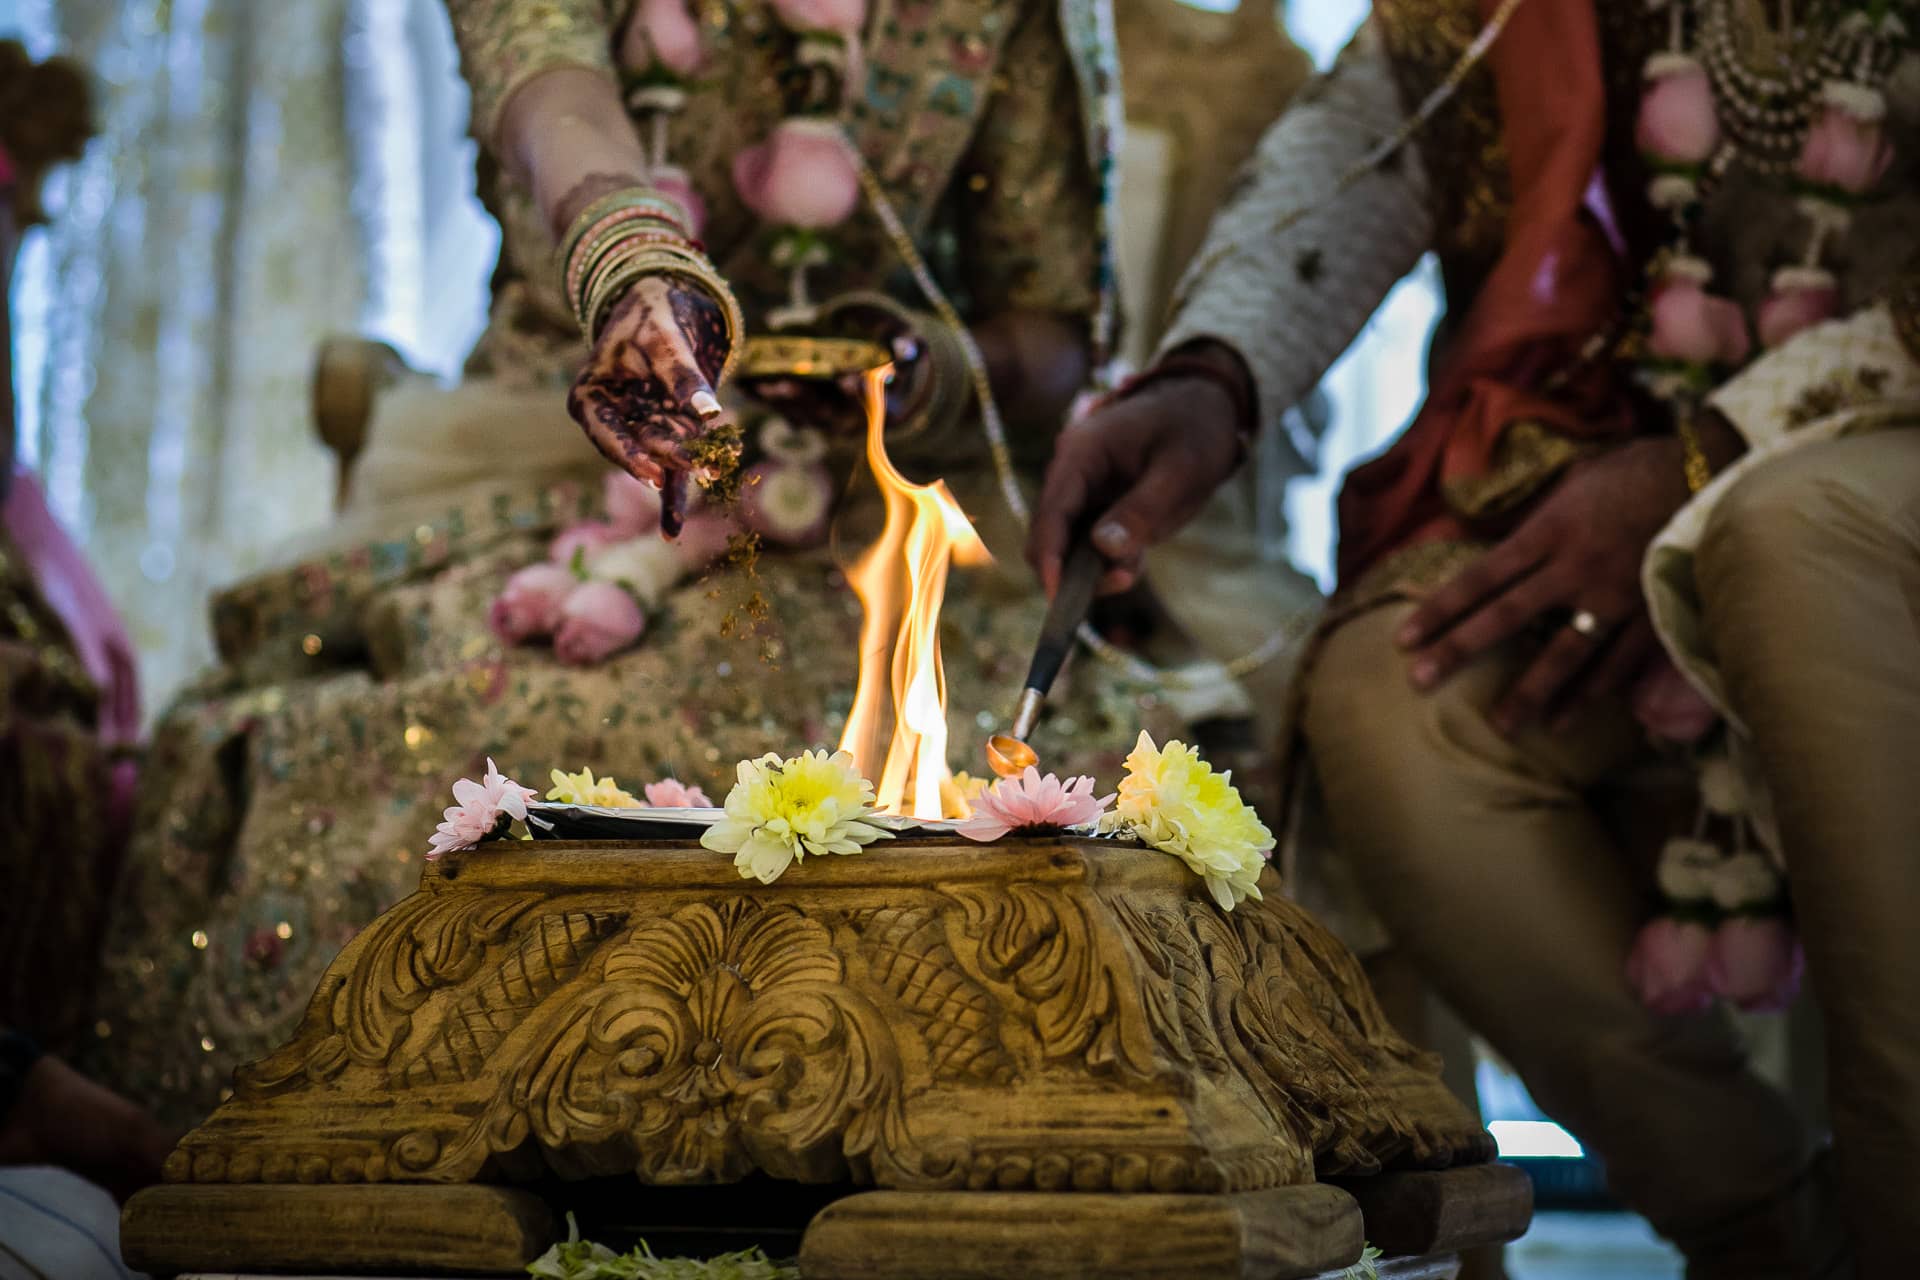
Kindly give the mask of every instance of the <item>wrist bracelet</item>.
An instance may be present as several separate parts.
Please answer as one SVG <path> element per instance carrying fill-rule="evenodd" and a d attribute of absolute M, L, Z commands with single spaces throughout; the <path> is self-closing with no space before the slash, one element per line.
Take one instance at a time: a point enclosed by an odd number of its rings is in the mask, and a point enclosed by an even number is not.
<path fill-rule="evenodd" d="M 1196 355 L 1176 352 L 1161 359 L 1147 369 L 1126 379 L 1115 394 L 1114 399 L 1126 398 L 1155 383 L 1172 379 L 1189 378 L 1210 382 L 1223 390 L 1233 404 L 1233 426 L 1243 450 L 1249 446 L 1257 431 L 1254 404 L 1244 379 L 1236 378 L 1213 362 Z"/>

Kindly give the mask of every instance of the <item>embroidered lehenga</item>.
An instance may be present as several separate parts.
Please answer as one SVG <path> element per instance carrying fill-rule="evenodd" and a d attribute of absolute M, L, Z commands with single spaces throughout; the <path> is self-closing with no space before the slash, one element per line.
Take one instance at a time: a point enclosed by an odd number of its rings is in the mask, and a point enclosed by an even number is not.
<path fill-rule="evenodd" d="M 233 1066 L 278 1044 L 340 944 L 413 886 L 449 782 L 494 760 L 524 782 L 588 764 L 633 785 L 670 774 L 720 795 L 737 759 L 835 741 L 851 701 L 860 606 L 841 573 L 874 528 L 871 480 L 853 464 L 857 439 L 833 444 L 842 495 L 833 542 L 809 552 L 762 555 L 744 587 L 736 571 L 691 581 L 666 595 L 637 648 L 590 670 L 561 667 L 547 649 L 505 647 L 486 629 L 487 606 L 512 568 L 542 559 L 556 528 L 599 510 L 605 467 L 566 416 L 563 398 L 585 351 L 551 268 L 552 238 L 529 200 L 487 156 L 480 186 L 504 233 L 492 323 L 456 390 L 409 382 L 383 397 L 338 524 L 290 565 L 222 593 L 212 607 L 221 663 L 179 700 L 154 733 L 148 788 L 107 949 L 105 995 L 95 1013 L 99 1067 L 125 1089 L 191 1115 L 213 1102 Z M 865 32 L 866 88 L 851 104 L 846 126 L 908 229 L 969 320 L 1014 307 L 1068 314 L 1103 332 L 1109 21 L 1089 0 L 946 0 L 876 7 Z M 946 478 L 997 559 L 991 569 L 955 572 L 946 604 L 944 646 L 955 760 L 1010 708 L 1044 606 L 1019 559 L 1020 530 L 998 495 L 971 410 L 953 428 L 895 451 L 911 475 Z M 769 260 L 764 230 L 732 193 L 727 160 L 777 120 L 781 38 L 757 5 L 719 3 L 700 11 L 716 60 L 676 123 L 676 157 L 708 204 L 706 247 L 745 305 L 750 333 L 787 295 L 788 275 Z M 614 50 L 631 5 L 590 0 L 455 0 L 451 5 L 483 147 L 506 95 L 541 69 L 577 64 L 619 75 Z M 1081 663 L 1042 744 L 1050 768 L 1113 775 L 1136 727 L 1169 727 L 1153 694 L 1094 662 Z M 907 306 L 921 306 L 877 221 L 864 208 L 835 232 L 834 259 L 809 281 L 817 298 L 855 289 L 890 290 Z M 1020 464 L 1035 470 L 1051 442 L 1015 439 Z M 739 615 L 749 585 L 766 607 Z"/>

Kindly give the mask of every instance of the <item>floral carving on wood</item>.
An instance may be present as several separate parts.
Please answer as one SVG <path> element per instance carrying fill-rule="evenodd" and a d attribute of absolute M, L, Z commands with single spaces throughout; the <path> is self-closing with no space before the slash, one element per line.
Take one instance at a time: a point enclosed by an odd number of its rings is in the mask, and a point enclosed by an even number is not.
<path fill-rule="evenodd" d="M 632 918 L 625 933 L 598 950 L 575 997 L 536 1013 L 538 1033 L 506 1075 L 481 1120 L 424 1173 L 472 1168 L 474 1152 L 513 1153 L 532 1143 L 554 1170 L 567 1178 L 633 1172 L 649 1183 L 672 1185 L 735 1181 L 754 1171 L 801 1181 L 943 1181 L 941 1163 L 908 1135 L 901 1105 L 902 1071 L 892 1032 L 876 1007 L 843 981 L 843 965 L 829 928 L 794 907 L 736 898 L 716 906 L 696 902 L 664 916 Z"/>
<path fill-rule="evenodd" d="M 636 856 L 628 849 L 491 851 L 439 872 L 355 939 L 332 964 L 293 1042 L 240 1074 L 236 1096 L 185 1141 L 166 1167 L 171 1182 L 374 1181 L 493 1182 L 628 1174 L 651 1184 L 727 1183 L 750 1175 L 899 1187 L 1228 1193 L 1340 1174 L 1491 1158 L 1487 1137 L 1441 1086 L 1434 1065 L 1391 1032 L 1350 952 L 1278 893 L 1223 915 L 1185 871 L 1143 852 L 1065 842 L 1044 850 L 872 852 L 837 877 L 767 888 L 712 874 L 705 851 Z"/>

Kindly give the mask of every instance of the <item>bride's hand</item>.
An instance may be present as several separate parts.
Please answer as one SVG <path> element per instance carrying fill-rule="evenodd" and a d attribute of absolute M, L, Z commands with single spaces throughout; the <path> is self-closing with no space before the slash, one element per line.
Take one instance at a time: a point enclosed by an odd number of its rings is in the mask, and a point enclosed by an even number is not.
<path fill-rule="evenodd" d="M 646 277 L 629 289 L 608 314 L 590 358 L 568 394 L 569 411 L 601 454 L 618 467 L 662 490 L 661 530 L 670 537 L 678 534 L 686 512 L 688 475 L 701 464 L 689 450 L 718 420 L 722 409 L 713 389 L 728 355 L 727 321 L 720 306 L 696 286 L 672 277 Z"/>

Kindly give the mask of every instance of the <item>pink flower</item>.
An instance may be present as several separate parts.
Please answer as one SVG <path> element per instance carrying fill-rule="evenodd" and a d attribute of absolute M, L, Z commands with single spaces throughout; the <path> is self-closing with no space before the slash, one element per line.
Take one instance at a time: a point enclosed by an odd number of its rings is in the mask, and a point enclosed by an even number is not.
<path fill-rule="evenodd" d="M 1771 349 L 1782 345 L 1801 331 L 1833 317 L 1839 309 L 1839 294 L 1835 278 L 1824 269 L 1803 267 L 1783 269 L 1772 276 L 1770 296 L 1758 308 L 1756 323 L 1759 339 L 1763 347 Z"/>
<path fill-rule="evenodd" d="M 790 118 L 783 120 L 765 141 L 737 152 L 733 164 L 734 183 L 743 201 L 760 217 L 770 223 L 812 229 L 836 225 L 851 215 L 860 197 L 857 174 L 837 123 L 828 119 Z"/>
<path fill-rule="evenodd" d="M 742 519 L 746 526 L 772 543 L 793 547 L 817 546 L 827 535 L 834 494 L 832 474 L 822 465 L 797 465 L 776 461 L 764 461 L 751 467 L 743 478 L 740 506 Z"/>
<path fill-rule="evenodd" d="M 1781 916 L 1754 917 L 1738 916 L 1723 921 L 1713 935 L 1706 974 L 1713 992 L 1749 1012 L 1778 1012 L 1788 1007 L 1798 994 L 1804 962 L 1802 950 L 1790 923 Z"/>
<path fill-rule="evenodd" d="M 559 662 L 575 666 L 592 666 L 631 644 L 644 632 L 645 619 L 636 601 L 626 590 L 612 582 L 590 581 L 576 585 L 563 604 L 561 622 L 554 635 L 554 653 Z"/>
<path fill-rule="evenodd" d="M 491 603 L 488 620 L 491 630 L 503 642 L 510 645 L 551 634 L 559 626 L 562 603 L 578 582 L 568 570 L 558 565 L 547 563 L 525 567 L 509 577 L 502 592 Z"/>
<path fill-rule="evenodd" d="M 1083 825 L 1097 820 L 1115 797 L 1094 798 L 1094 779 L 1088 776 L 1076 777 L 1063 784 L 1055 774 L 1042 775 L 1031 765 L 1019 778 L 1001 780 L 971 802 L 972 815 L 956 828 L 959 834 L 980 842 L 994 841 L 1014 830 L 1051 829 Z"/>
<path fill-rule="evenodd" d="M 549 560 L 556 565 L 571 566 L 576 554 L 583 551 L 588 559 L 596 552 L 627 538 L 607 521 L 588 520 L 570 526 L 555 537 L 549 548 Z"/>
<path fill-rule="evenodd" d="M 662 496 L 657 488 L 622 471 L 609 470 L 605 477 L 604 497 L 607 514 L 607 523 L 617 539 L 623 540 L 658 532 Z M 589 554 L 598 548 L 588 547 Z"/>
<path fill-rule="evenodd" d="M 740 531 L 733 518 L 715 511 L 697 511 L 688 517 L 680 535 L 673 545 L 683 567 L 688 573 L 704 569 L 727 550 L 731 539 Z"/>
<path fill-rule="evenodd" d="M 1703 287 L 1709 277 L 1705 264 L 1695 259 L 1677 259 L 1654 291 L 1650 304 L 1652 331 L 1648 350 L 1657 357 L 1691 364 L 1738 365 L 1744 361 L 1751 347 L 1743 315 L 1737 304 L 1707 293 Z"/>
<path fill-rule="evenodd" d="M 784 26 L 795 32 L 833 32 L 848 36 L 858 35 L 865 22 L 865 0 L 772 0 L 772 6 Z"/>
<path fill-rule="evenodd" d="M 1662 915 L 1648 922 L 1639 932 L 1626 964 L 1626 978 L 1642 1002 L 1656 1014 L 1670 1016 L 1701 1012 L 1710 1005 L 1713 993 L 1707 978 L 1708 957 L 1714 936 L 1702 925 Z"/>
<path fill-rule="evenodd" d="M 1635 717 L 1650 734 L 1667 741 L 1684 744 L 1699 741 L 1718 723 L 1719 714 L 1664 654 L 1636 682 L 1632 691 L 1632 706 Z"/>
<path fill-rule="evenodd" d="M 686 785 L 675 779 L 664 779 L 645 786 L 643 790 L 648 804 L 654 807 L 713 807 L 712 802 L 700 787 Z"/>
<path fill-rule="evenodd" d="M 1655 162 L 1697 166 L 1711 157 L 1721 138 L 1714 97 L 1706 69 L 1696 60 L 1684 55 L 1662 54 L 1649 61 L 1636 129 L 1636 142 L 1640 152 Z"/>
<path fill-rule="evenodd" d="M 535 792 L 504 777 L 489 757 L 482 783 L 460 778 L 453 786 L 455 806 L 447 808 L 430 842 L 429 860 L 437 859 L 446 852 L 473 847 L 491 835 L 503 816 L 525 821 L 527 816 L 527 802 L 535 798 Z"/>
<path fill-rule="evenodd" d="M 693 187 L 686 171 L 678 166 L 657 165 L 648 173 L 648 181 L 654 188 L 680 205 L 688 216 L 687 232 L 696 240 L 703 236 L 707 213 L 705 202 Z"/>
<path fill-rule="evenodd" d="M 1800 178 L 1814 186 L 1853 196 L 1863 195 L 1878 184 L 1892 162 L 1893 148 L 1884 135 L 1884 118 L 1863 114 L 1855 104 L 1844 105 L 1829 101 L 1807 134 L 1797 167 Z"/>
<path fill-rule="evenodd" d="M 639 49 L 635 48 L 635 34 L 644 40 L 645 48 L 659 65 L 679 76 L 690 76 L 699 70 L 704 60 L 698 26 L 685 0 L 640 0 L 632 18 L 626 39 L 627 61 L 644 68 Z"/>

